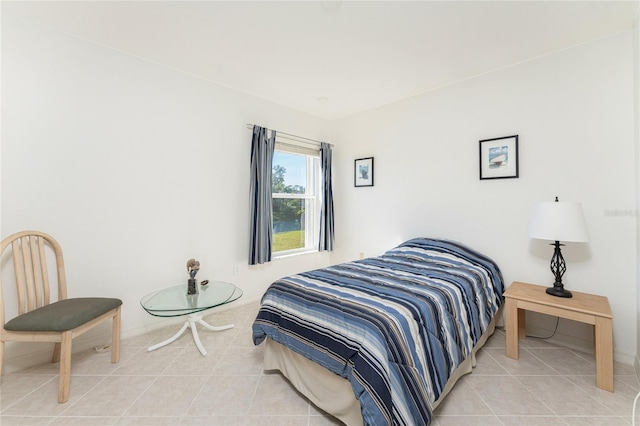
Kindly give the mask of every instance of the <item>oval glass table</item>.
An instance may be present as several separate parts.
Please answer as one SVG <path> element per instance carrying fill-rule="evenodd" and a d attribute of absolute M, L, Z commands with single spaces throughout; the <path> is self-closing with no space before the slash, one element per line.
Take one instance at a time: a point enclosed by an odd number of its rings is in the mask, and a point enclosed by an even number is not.
<path fill-rule="evenodd" d="M 221 326 L 212 326 L 202 319 L 203 312 L 239 299 L 243 294 L 242 290 L 231 283 L 220 281 L 211 281 L 206 285 L 198 284 L 197 294 L 187 295 L 187 284 L 174 286 L 151 293 L 143 297 L 140 302 L 145 311 L 154 316 L 163 317 L 171 317 L 186 316 L 187 318 L 181 329 L 172 337 L 146 349 L 151 351 L 167 345 L 178 339 L 190 327 L 196 345 L 203 357 L 208 355 L 201 342 L 195 324 L 199 324 L 211 331 L 220 331 L 234 328 L 233 324 Z"/>

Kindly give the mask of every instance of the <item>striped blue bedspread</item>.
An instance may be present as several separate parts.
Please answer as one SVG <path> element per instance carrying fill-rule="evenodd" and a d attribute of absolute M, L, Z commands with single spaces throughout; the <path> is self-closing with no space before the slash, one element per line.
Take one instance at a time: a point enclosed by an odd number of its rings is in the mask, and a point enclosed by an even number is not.
<path fill-rule="evenodd" d="M 365 425 L 429 425 L 432 417 L 431 404 L 438 399 L 451 373 L 469 354 L 484 332 L 503 301 L 503 280 L 498 266 L 489 258 L 459 243 L 446 240 L 415 238 L 376 257 L 341 264 L 286 277 L 274 282 L 264 294 L 260 310 L 253 324 L 253 340 L 256 345 L 268 337 L 349 380 L 360 404 Z"/>

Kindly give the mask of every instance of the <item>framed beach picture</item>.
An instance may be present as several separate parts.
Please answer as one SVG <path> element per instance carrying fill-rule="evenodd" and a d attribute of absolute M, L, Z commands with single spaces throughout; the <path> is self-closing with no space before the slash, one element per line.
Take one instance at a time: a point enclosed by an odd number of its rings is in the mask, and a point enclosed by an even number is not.
<path fill-rule="evenodd" d="M 519 178 L 518 162 L 519 164 L 518 153 L 518 135 L 514 135 L 499 138 L 480 140 L 479 145 L 480 180 L 489 179 L 514 178 Z"/>
<path fill-rule="evenodd" d="M 354 186 L 357 187 L 374 186 L 374 157 L 355 159 L 354 170 Z"/>

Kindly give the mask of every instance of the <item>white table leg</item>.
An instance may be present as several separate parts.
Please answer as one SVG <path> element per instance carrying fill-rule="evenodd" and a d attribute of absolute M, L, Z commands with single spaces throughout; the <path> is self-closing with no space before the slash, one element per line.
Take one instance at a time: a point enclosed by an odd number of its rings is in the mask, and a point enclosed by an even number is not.
<path fill-rule="evenodd" d="M 196 325 L 197 322 L 201 321 L 200 317 L 199 316 L 197 317 L 190 315 L 188 320 L 190 328 L 191 328 L 193 338 L 196 345 L 202 356 L 206 356 L 207 352 L 203 346 L 199 338 Z"/>
<path fill-rule="evenodd" d="M 197 322 L 207 329 L 214 331 L 222 331 L 235 327 L 231 324 L 222 326 L 212 326 L 204 321 L 201 314 L 190 314 L 185 323 L 175 335 L 168 339 L 152 346 L 148 348 L 149 352 L 172 343 L 180 337 L 184 333 L 187 328 L 191 328 L 192 335 L 195 343 L 202 356 L 206 356 L 207 352 L 202 344 L 197 331 L 196 324 Z"/>
<path fill-rule="evenodd" d="M 203 320 L 200 318 L 197 322 L 206 328 L 212 331 L 221 331 L 229 329 L 234 327 L 234 325 L 232 324 L 221 326 L 213 326 L 207 323 Z"/>
<path fill-rule="evenodd" d="M 182 327 L 175 335 L 168 339 L 152 346 L 148 348 L 148 352 L 150 352 L 154 350 L 167 345 L 173 342 L 179 338 L 184 332 L 189 325 L 189 322 L 185 322 L 185 323 Z"/>

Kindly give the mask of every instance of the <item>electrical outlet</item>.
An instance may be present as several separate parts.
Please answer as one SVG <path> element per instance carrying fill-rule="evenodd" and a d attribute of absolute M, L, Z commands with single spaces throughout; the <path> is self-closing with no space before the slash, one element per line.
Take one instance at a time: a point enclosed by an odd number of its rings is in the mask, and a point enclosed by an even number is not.
<path fill-rule="evenodd" d="M 233 275 L 239 275 L 240 271 L 240 266 L 239 264 L 235 264 L 234 267 L 233 271 Z"/>
<path fill-rule="evenodd" d="M 360 252 L 359 255 L 359 259 L 363 259 L 365 258 L 365 254 L 364 252 Z"/>

